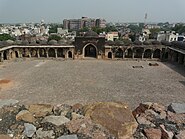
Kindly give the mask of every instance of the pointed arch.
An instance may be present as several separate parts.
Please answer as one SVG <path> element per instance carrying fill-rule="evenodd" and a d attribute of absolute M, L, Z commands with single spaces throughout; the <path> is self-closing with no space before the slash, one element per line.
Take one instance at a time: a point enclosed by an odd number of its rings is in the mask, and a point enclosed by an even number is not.
<path fill-rule="evenodd" d="M 83 48 L 83 57 L 92 57 L 97 58 L 98 52 L 98 50 L 96 46 L 92 43 L 90 43 L 86 44 Z"/>

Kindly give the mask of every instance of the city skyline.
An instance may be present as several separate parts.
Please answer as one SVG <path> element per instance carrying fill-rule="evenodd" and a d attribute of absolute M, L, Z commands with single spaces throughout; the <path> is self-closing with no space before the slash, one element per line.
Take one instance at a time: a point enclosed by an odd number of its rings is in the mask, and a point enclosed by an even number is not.
<path fill-rule="evenodd" d="M 0 0 L 0 23 L 21 23 L 40 22 L 41 18 L 47 23 L 62 23 L 63 19 L 76 19 L 80 18 L 84 16 L 92 18 L 102 18 L 107 20 L 107 22 L 144 22 L 144 17 L 147 12 L 147 22 L 169 22 L 173 23 L 178 22 L 185 22 L 185 10 L 183 6 L 185 5 L 185 1 L 183 0 L 172 1 L 166 0 L 161 1 L 159 0 L 150 0 L 152 1 L 144 0 L 140 0 L 139 2 L 135 2 L 135 0 L 119 0 L 115 1 L 109 0 L 100 0 L 102 1 L 94 0 L 93 1 L 87 0 L 81 0 L 77 1 L 67 0 L 59 1 L 61 0 L 52 0 L 54 1 L 46 0 L 42 0 L 38 1 L 34 0 L 28 1 L 30 0 Z"/>

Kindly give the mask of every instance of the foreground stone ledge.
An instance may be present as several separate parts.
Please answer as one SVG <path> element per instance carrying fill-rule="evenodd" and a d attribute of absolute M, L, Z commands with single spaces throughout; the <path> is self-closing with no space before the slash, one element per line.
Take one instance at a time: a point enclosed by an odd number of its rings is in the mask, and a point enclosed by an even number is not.
<path fill-rule="evenodd" d="M 169 139 L 185 139 L 185 119 L 184 106 L 185 104 L 181 103 L 170 104 L 169 106 L 164 106 L 158 103 L 148 102 L 139 104 L 137 108 L 132 111 L 129 108 L 127 104 L 120 102 L 99 102 L 86 105 L 76 104 L 72 106 L 65 104 L 54 105 L 48 104 L 32 104 L 27 106 L 19 104 L 17 100 L 0 100 L 0 104 L 3 106 L 0 109 L 0 139 L 11 139 L 9 138 L 18 139 L 26 138 L 41 139 L 86 139 L 90 138 L 95 139 L 155 139 L 162 139 L 160 138 Z M 175 107 L 172 109 L 171 107 Z"/>

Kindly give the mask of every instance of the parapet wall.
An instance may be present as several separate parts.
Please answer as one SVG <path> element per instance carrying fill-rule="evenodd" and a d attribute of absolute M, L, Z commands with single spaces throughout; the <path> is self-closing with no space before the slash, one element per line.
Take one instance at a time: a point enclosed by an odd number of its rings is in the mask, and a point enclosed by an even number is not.
<path fill-rule="evenodd" d="M 168 106 L 164 106 L 160 104 L 156 103 L 149 102 L 145 103 L 141 103 L 137 108 L 132 111 L 127 104 L 120 102 L 98 102 L 90 104 L 84 105 L 78 103 L 74 105 L 60 104 L 56 105 L 46 104 L 36 104 L 24 105 L 20 104 L 17 100 L 0 100 L 0 138 L 5 139 L 3 138 L 9 139 L 13 138 L 17 139 L 26 138 L 49 138 L 64 139 L 68 138 L 73 139 L 85 139 L 89 138 L 98 139 L 98 138 L 103 139 L 121 139 L 119 138 L 130 139 L 130 138 L 139 139 L 143 138 L 154 139 L 168 138 L 170 139 L 174 138 L 183 139 L 185 136 L 185 128 L 184 124 L 185 120 L 185 103 L 173 103 Z"/>

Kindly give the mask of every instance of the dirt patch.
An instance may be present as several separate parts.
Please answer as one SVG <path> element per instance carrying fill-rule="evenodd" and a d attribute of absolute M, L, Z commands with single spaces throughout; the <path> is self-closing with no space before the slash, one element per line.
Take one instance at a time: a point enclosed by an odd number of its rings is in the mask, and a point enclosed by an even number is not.
<path fill-rule="evenodd" d="M 9 80 L 0 80 L 0 85 L 3 84 L 7 84 L 11 81 Z"/>
<path fill-rule="evenodd" d="M 6 90 L 11 88 L 13 85 L 12 81 L 11 80 L 3 79 L 1 80 L 0 81 L 0 92 L 2 90 Z"/>

